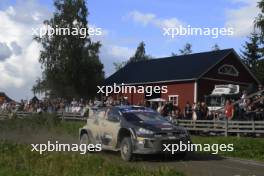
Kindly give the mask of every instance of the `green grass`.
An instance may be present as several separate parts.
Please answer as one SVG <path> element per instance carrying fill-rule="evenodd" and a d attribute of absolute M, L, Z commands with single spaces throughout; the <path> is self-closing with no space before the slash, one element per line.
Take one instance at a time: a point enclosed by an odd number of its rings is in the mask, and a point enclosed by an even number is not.
<path fill-rule="evenodd" d="M 105 156 L 102 154 L 96 154 L 82 155 L 77 152 L 53 152 L 45 153 L 42 155 L 36 152 L 31 152 L 31 145 L 23 143 L 18 144 L 12 137 L 6 139 L 1 137 L 1 132 L 7 134 L 10 132 L 15 131 L 14 135 L 27 134 L 34 134 L 27 137 L 29 138 L 33 136 L 40 136 L 47 132 L 52 136 L 57 136 L 69 137 L 77 140 L 78 134 L 78 129 L 83 126 L 86 122 L 70 121 L 62 121 L 54 115 L 46 114 L 36 115 L 29 118 L 23 119 L 16 119 L 1 121 L 0 126 L 0 175 L 35 176 L 44 176 L 63 175 L 67 176 L 74 175 L 112 176 L 135 176 L 144 176 L 159 176 L 157 175 L 166 176 L 164 175 L 182 176 L 183 174 L 170 167 L 160 167 L 155 169 L 145 168 L 140 165 L 135 165 L 121 161 L 120 157 Z M 263 138 L 229 137 L 208 137 L 192 136 L 193 143 L 208 144 L 234 144 L 234 152 L 220 152 L 218 155 L 225 156 L 264 161 L 264 142 Z"/>
<path fill-rule="evenodd" d="M 120 162 L 113 160 L 108 160 L 104 157 L 95 154 L 81 155 L 77 153 L 69 152 L 60 153 L 56 152 L 52 152 L 46 153 L 42 155 L 36 152 L 31 152 L 31 148 L 27 145 L 10 143 L 6 142 L 2 142 L 0 145 L 0 175 L 19 176 L 55 176 L 59 175 L 68 176 L 90 176 L 88 175 L 97 176 L 183 176 L 183 174 L 176 171 L 172 168 L 162 167 L 155 169 L 151 169 L 142 167 L 130 166 L 128 164 L 124 164 L 120 165 Z"/>
<path fill-rule="evenodd" d="M 14 119 L 3 121 L 1 121 L 0 126 L 0 131 L 11 131 L 28 132 L 37 133 L 43 130 L 53 133 L 60 134 L 68 134 L 73 136 L 77 136 L 79 128 L 83 126 L 87 122 L 83 121 L 63 121 L 60 119 L 55 116 L 57 115 L 51 114 L 47 114 L 43 113 L 45 114 L 37 114 L 33 115 L 30 117 L 22 119 Z"/>
<path fill-rule="evenodd" d="M 41 155 L 37 152 L 31 152 L 31 145 L 21 142 L 18 145 L 14 138 L 10 137 L 7 133 L 12 133 L 18 136 L 27 136 L 27 138 L 34 137 L 46 136 L 42 133 L 47 133 L 50 135 L 68 137 L 75 139 L 78 137 L 78 129 L 83 126 L 85 122 L 62 121 L 54 115 L 47 114 L 35 115 L 29 118 L 23 119 L 16 119 L 1 121 L 0 126 L 0 176 L 4 175 L 15 176 L 55 176 L 59 175 L 66 176 L 83 176 L 81 175 L 90 176 L 88 175 L 97 176 L 181 176 L 185 175 L 172 168 L 166 167 L 157 167 L 155 169 L 132 165 L 130 163 L 122 162 L 120 157 L 106 157 L 102 154 L 90 154 L 82 155 L 77 152 L 47 152 Z M 8 136 L 1 137 L 3 131 Z"/>
<path fill-rule="evenodd" d="M 212 137 L 206 137 L 194 136 L 192 137 L 192 141 L 193 143 L 202 144 L 233 144 L 234 147 L 234 151 L 230 152 L 219 152 L 219 155 L 229 157 L 234 157 L 253 160 L 264 161 L 264 140 L 263 138 L 259 138 L 239 137 Z"/>

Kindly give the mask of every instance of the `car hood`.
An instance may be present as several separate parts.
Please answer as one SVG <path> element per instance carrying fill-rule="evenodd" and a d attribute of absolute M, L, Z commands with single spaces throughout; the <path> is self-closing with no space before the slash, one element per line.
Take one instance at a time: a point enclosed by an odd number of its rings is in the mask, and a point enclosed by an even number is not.
<path fill-rule="evenodd" d="M 181 130 L 182 128 L 178 126 L 174 125 L 171 123 L 165 120 L 149 120 L 147 121 L 141 121 L 133 122 L 134 125 L 139 127 L 142 128 L 143 128 L 154 131 L 154 132 L 167 131 L 172 131 Z"/>

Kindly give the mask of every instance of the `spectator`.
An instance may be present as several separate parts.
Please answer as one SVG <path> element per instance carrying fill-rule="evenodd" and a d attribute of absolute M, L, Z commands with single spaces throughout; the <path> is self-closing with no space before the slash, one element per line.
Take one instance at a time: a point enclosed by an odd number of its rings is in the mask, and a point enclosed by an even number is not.
<path fill-rule="evenodd" d="M 162 116 L 167 117 L 169 113 L 169 111 L 168 104 L 167 101 L 163 107 L 161 112 Z"/>
<path fill-rule="evenodd" d="M 180 119 L 181 117 L 181 111 L 179 107 L 175 105 L 174 105 L 172 109 L 172 114 L 171 112 L 173 119 Z"/>
<path fill-rule="evenodd" d="M 228 120 L 231 120 L 233 118 L 234 114 L 234 107 L 231 101 L 232 100 L 227 100 L 225 106 L 225 115 Z"/>
<path fill-rule="evenodd" d="M 209 110 L 206 104 L 204 103 L 206 102 L 202 102 L 200 108 L 200 118 L 206 120 L 208 120 L 209 112 Z"/>
<path fill-rule="evenodd" d="M 197 107 L 196 103 L 193 103 L 192 108 L 192 120 L 195 121 L 197 120 Z"/>
<path fill-rule="evenodd" d="M 192 108 L 189 102 L 187 102 L 184 109 L 184 118 L 187 119 L 191 119 L 192 117 Z"/>
<path fill-rule="evenodd" d="M 198 120 L 201 120 L 202 119 L 201 112 L 201 103 L 199 102 L 197 102 L 196 108 L 195 112 L 196 110 L 196 115 Z"/>
<path fill-rule="evenodd" d="M 158 105 L 157 112 L 159 112 L 161 114 L 164 107 L 164 103 L 163 102 L 159 102 L 159 107 Z"/>

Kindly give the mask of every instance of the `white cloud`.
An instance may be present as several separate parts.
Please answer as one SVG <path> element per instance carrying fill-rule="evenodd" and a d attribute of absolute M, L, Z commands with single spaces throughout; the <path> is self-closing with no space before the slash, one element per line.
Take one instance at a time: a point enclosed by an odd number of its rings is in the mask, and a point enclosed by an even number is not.
<path fill-rule="evenodd" d="M 5 42 L 0 42 L 0 61 L 3 61 L 12 55 L 12 54 L 11 50 Z"/>
<path fill-rule="evenodd" d="M 12 50 L 13 54 L 18 55 L 22 53 L 22 49 L 21 46 L 19 46 L 14 40 L 12 43 L 11 41 L 11 45 L 10 43 Z"/>
<path fill-rule="evenodd" d="M 260 11 L 258 7 L 257 6 L 257 2 L 260 0 L 233 0 L 232 2 L 236 4 L 240 4 L 239 8 L 231 9 L 230 8 L 226 10 L 226 16 L 227 20 L 225 24 L 226 27 L 230 27 L 234 28 L 234 36 L 241 37 L 243 37 L 249 35 L 253 30 L 254 25 L 253 24 L 255 17 L 257 17 L 257 16 Z"/>
<path fill-rule="evenodd" d="M 39 53 L 40 49 L 38 44 L 33 40 L 32 32 L 32 28 L 38 27 L 42 24 L 43 20 L 49 17 L 48 13 L 43 7 L 38 5 L 35 1 L 30 0 L 26 1 L 18 1 L 14 6 L 10 6 L 6 9 L 0 11 L 0 42 L 5 43 L 10 49 L 11 53 L 4 61 L 0 62 L 0 91 L 6 91 L 12 97 L 16 99 L 24 98 L 31 95 L 30 89 L 38 76 L 42 75 L 41 74 L 40 64 L 38 62 Z"/>
<path fill-rule="evenodd" d="M 114 42 L 109 42 L 109 40 L 107 39 L 103 39 L 102 41 L 103 45 L 102 45 L 100 57 L 105 67 L 104 69 L 105 71 L 105 76 L 107 77 L 111 75 L 111 74 L 115 72 L 113 64 L 115 62 L 119 62 L 126 61 L 134 54 L 135 50 L 134 48 L 130 48 L 125 46 L 121 46 L 113 43 Z"/>
<path fill-rule="evenodd" d="M 112 33 L 106 29 L 103 28 L 102 31 L 102 35 L 98 36 L 91 36 L 91 39 L 94 41 L 99 41 L 102 43 L 102 47 L 100 49 L 100 59 L 101 61 L 104 65 L 105 76 L 107 77 L 116 71 L 115 70 L 113 64 L 115 62 L 120 62 L 128 60 L 133 54 L 134 54 L 135 50 L 134 48 L 127 47 L 123 45 L 121 41 L 115 37 L 115 40 L 111 40 L 111 35 Z M 130 41 L 128 42 L 124 42 L 127 43 L 133 43 L 136 41 Z M 91 27 L 98 27 L 95 25 L 88 25 Z"/>
<path fill-rule="evenodd" d="M 166 19 L 164 18 L 158 18 L 155 14 L 151 13 L 143 13 L 135 10 L 135 11 L 130 12 L 126 18 L 131 19 L 134 21 L 134 22 L 143 24 L 145 26 L 150 24 L 160 28 L 177 27 L 181 25 L 185 25 L 179 19 L 175 18 L 176 17 Z"/>
<path fill-rule="evenodd" d="M 9 57 L 4 60 L 0 61 L 0 91 L 4 91 L 12 98 L 18 100 L 22 98 L 28 98 L 32 97 L 31 87 L 35 82 L 36 78 L 41 76 L 41 68 L 38 60 L 40 52 L 40 45 L 32 40 L 32 28 L 38 28 L 42 26 L 43 20 L 50 18 L 51 13 L 44 9 L 46 8 L 39 5 L 33 0 L 20 1 L 19 0 L 14 6 L 10 6 L 6 9 L 0 11 L 0 42 L 4 43 L 8 46 L 12 53 Z M 127 60 L 134 53 L 134 49 L 119 45 L 117 41 L 111 41 L 108 37 L 109 31 L 102 29 L 102 36 L 90 36 L 94 40 L 101 41 L 102 45 L 100 56 L 100 58 L 105 67 L 105 72 L 107 77 L 114 72 L 113 62 L 117 62 Z M 93 24 L 89 27 L 100 27 Z"/>
<path fill-rule="evenodd" d="M 108 54 L 118 59 L 122 58 L 127 59 L 133 55 L 135 51 L 134 50 L 127 47 L 120 46 L 114 45 L 113 46 L 109 46 L 107 49 L 107 54 Z"/>

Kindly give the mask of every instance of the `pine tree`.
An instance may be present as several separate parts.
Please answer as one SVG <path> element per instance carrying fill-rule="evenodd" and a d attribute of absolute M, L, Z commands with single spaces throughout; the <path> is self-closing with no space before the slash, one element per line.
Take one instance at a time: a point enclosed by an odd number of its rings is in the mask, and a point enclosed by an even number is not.
<path fill-rule="evenodd" d="M 114 67 L 116 71 L 120 70 L 121 68 L 130 63 L 135 62 L 146 60 L 152 59 L 151 58 L 151 56 L 147 55 L 146 56 L 145 48 L 145 44 L 142 40 L 142 42 L 140 42 L 136 50 L 134 55 L 131 57 L 130 57 L 128 61 L 124 61 L 120 63 L 116 62 L 113 63 Z"/>
<path fill-rule="evenodd" d="M 259 0 L 261 1 L 257 3 L 259 4 L 257 5 L 261 11 L 258 15 L 259 16 L 255 19 L 254 24 L 255 22 L 255 28 L 256 26 L 259 30 L 260 29 L 261 36 L 260 34 L 260 36 L 263 43 L 264 41 L 263 42 L 264 36 L 264 0 Z"/>
<path fill-rule="evenodd" d="M 133 56 L 129 59 L 128 63 L 132 62 L 136 62 L 144 60 L 147 60 L 151 58 L 150 56 L 146 55 L 145 48 L 145 44 L 142 40 L 142 42 L 140 42 L 138 46 L 134 55 L 135 56 Z"/>
<path fill-rule="evenodd" d="M 179 51 L 181 55 L 187 55 L 192 53 L 192 45 L 190 43 L 186 43 L 183 49 L 180 49 Z"/>
<path fill-rule="evenodd" d="M 243 50 L 241 50 L 242 55 L 241 56 L 244 61 L 248 66 L 250 68 L 254 70 L 258 61 L 261 56 L 259 45 L 259 37 L 257 33 L 255 32 L 254 32 L 247 38 L 250 40 L 245 42 L 245 45 L 241 46 L 243 47 Z"/>
<path fill-rule="evenodd" d="M 214 44 L 212 47 L 212 51 L 216 51 L 220 50 L 220 48 L 218 44 Z"/>

